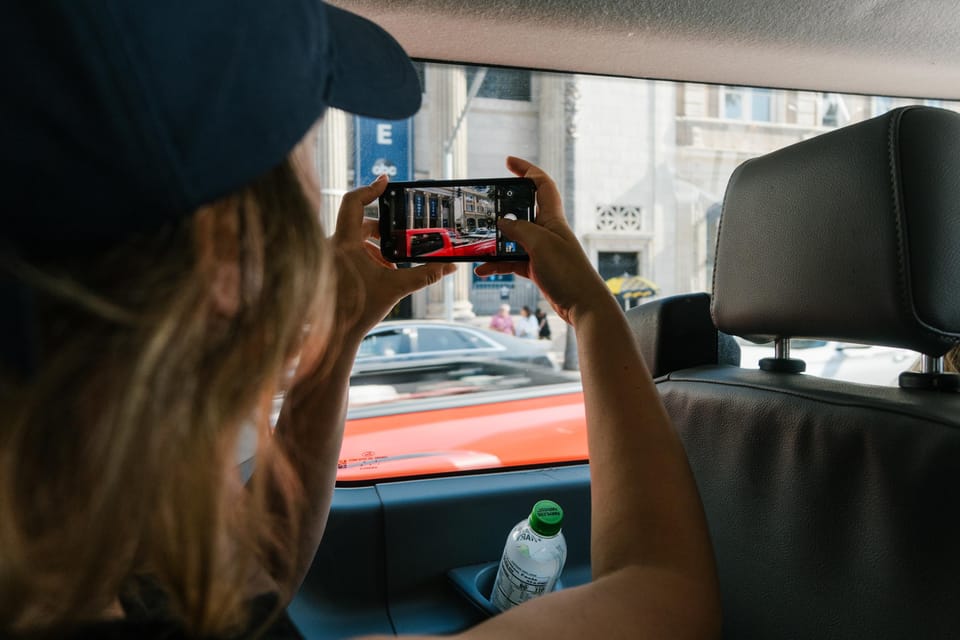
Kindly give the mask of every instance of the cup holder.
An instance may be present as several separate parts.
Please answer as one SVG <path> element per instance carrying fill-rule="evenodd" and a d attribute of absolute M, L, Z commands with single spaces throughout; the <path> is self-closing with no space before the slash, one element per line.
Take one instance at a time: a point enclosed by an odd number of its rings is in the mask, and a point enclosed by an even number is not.
<path fill-rule="evenodd" d="M 501 613 L 490 600 L 499 562 L 489 562 L 453 569 L 448 572 L 448 577 L 461 594 L 482 613 L 489 617 Z"/>
<path fill-rule="evenodd" d="M 501 612 L 492 602 L 491 598 L 499 562 L 489 562 L 458 568 L 448 571 L 448 577 L 461 594 L 482 613 L 489 617 Z M 557 582 L 554 590 L 558 591 L 564 588 L 562 577 Z"/>

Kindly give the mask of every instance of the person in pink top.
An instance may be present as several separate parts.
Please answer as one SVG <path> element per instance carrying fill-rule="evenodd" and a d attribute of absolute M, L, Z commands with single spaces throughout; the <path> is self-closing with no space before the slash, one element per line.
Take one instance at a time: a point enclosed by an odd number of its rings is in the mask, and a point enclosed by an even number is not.
<path fill-rule="evenodd" d="M 510 307 L 507 303 L 500 306 L 499 312 L 491 318 L 490 328 L 496 331 L 506 333 L 511 335 L 515 335 L 515 331 L 513 321 L 510 312 Z"/>

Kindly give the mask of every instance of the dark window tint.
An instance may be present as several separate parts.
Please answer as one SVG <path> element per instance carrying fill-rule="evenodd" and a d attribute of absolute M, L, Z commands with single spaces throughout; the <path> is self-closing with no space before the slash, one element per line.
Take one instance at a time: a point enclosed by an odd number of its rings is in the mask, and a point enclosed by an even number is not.
<path fill-rule="evenodd" d="M 425 234 L 416 234 L 411 237 L 410 256 L 417 256 L 437 251 L 444 248 L 443 238 L 440 233 L 427 233 Z"/>
<path fill-rule="evenodd" d="M 489 68 L 477 95 L 483 98 L 493 98 L 506 100 L 531 101 L 531 74 L 530 70 L 497 68 Z M 471 86 L 478 70 L 476 67 L 467 67 L 467 88 Z"/>

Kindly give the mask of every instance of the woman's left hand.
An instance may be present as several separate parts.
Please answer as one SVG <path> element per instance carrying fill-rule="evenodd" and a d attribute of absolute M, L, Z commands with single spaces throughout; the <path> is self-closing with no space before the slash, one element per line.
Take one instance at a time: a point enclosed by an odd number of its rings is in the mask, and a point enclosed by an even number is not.
<path fill-rule="evenodd" d="M 336 254 L 338 274 L 337 308 L 343 311 L 337 313 L 337 334 L 348 338 L 359 339 L 384 318 L 389 311 L 404 297 L 426 286 L 440 281 L 444 275 L 452 274 L 457 267 L 449 263 L 434 263 L 412 268 L 399 269 L 382 256 L 378 247 L 369 240 L 379 238 L 379 224 L 377 220 L 363 217 L 364 206 L 374 202 L 386 189 L 388 181 L 383 175 L 371 184 L 348 192 L 342 200 L 332 241 Z"/>
<path fill-rule="evenodd" d="M 331 328 L 329 322 L 313 323 L 300 351 L 298 364 L 274 431 L 274 442 L 281 443 L 303 487 L 304 495 L 299 512 L 295 514 L 299 531 L 295 572 L 286 585 L 289 594 L 295 592 L 309 568 L 324 530 L 331 502 L 348 405 L 349 381 L 356 351 L 365 334 L 384 317 L 401 298 L 455 271 L 454 264 L 436 264 L 400 270 L 380 256 L 379 249 L 368 240 L 379 237 L 378 222 L 363 218 L 364 206 L 375 201 L 387 186 L 387 179 L 381 179 L 344 195 L 330 247 L 334 252 L 335 300 L 325 301 L 335 307 Z"/>

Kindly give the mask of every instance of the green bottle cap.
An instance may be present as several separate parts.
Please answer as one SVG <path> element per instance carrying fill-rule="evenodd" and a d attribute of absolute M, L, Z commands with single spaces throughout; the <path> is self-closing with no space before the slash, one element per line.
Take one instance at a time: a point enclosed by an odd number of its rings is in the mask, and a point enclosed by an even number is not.
<path fill-rule="evenodd" d="M 555 536 L 561 529 L 563 520 L 563 510 L 558 504 L 550 500 L 540 500 L 534 506 L 528 520 L 529 525 L 533 531 L 542 536 L 547 537 Z"/>

